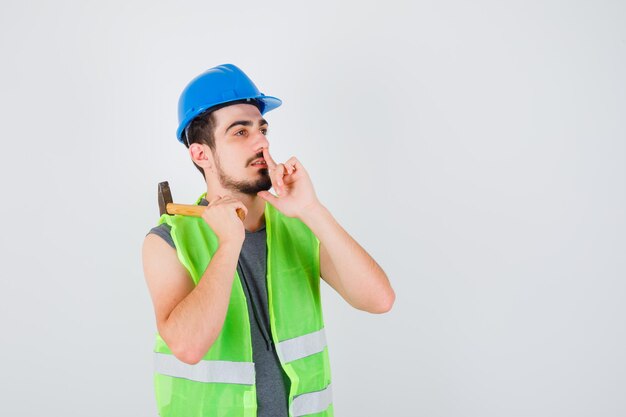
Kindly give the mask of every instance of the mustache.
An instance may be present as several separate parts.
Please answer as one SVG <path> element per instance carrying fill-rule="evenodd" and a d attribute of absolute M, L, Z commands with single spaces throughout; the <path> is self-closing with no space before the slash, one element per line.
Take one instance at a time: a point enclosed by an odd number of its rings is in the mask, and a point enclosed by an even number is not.
<path fill-rule="evenodd" d="M 251 159 L 249 161 L 248 166 L 253 161 L 259 158 L 263 158 L 263 154 L 262 152 L 256 155 Z"/>

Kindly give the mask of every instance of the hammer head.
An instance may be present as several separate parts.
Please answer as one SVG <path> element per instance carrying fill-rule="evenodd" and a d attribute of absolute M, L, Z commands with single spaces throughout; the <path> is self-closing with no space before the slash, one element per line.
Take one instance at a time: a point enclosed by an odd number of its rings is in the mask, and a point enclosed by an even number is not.
<path fill-rule="evenodd" d="M 166 207 L 168 203 L 173 203 L 173 201 L 171 193 L 168 182 L 165 181 L 158 184 L 158 202 L 159 206 L 160 216 L 167 213 Z"/>

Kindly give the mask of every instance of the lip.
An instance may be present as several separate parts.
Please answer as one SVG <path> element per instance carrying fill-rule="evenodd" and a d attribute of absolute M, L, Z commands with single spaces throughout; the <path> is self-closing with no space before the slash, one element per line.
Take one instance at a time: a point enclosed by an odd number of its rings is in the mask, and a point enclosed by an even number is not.
<path fill-rule="evenodd" d="M 261 163 L 263 164 L 252 165 L 256 162 L 263 159 L 260 158 L 254 161 L 250 164 L 251 166 L 262 167 L 267 167 L 267 163 L 265 162 Z"/>

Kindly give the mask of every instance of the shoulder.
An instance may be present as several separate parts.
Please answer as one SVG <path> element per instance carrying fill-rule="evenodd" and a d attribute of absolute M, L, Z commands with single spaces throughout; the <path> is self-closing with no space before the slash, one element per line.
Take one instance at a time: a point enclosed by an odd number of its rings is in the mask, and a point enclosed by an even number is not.
<path fill-rule="evenodd" d="M 175 248 L 174 242 L 171 236 L 171 226 L 166 223 L 161 223 L 150 230 L 146 236 L 149 234 L 154 234 L 162 238 L 166 242 L 173 248 Z"/>

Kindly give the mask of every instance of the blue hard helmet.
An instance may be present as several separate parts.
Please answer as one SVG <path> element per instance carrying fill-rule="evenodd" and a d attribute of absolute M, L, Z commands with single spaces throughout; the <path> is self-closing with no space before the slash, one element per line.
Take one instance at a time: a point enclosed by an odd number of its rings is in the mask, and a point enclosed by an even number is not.
<path fill-rule="evenodd" d="M 261 115 L 280 106 L 283 102 L 276 97 L 266 96 L 260 92 L 253 82 L 243 71 L 233 64 L 224 64 L 209 69 L 192 80 L 185 88 L 181 94 L 178 104 L 178 112 L 179 126 L 176 133 L 178 141 L 183 143 L 183 133 L 185 129 L 192 120 L 201 113 L 217 105 L 244 99 L 255 99 L 259 104 Z"/>

